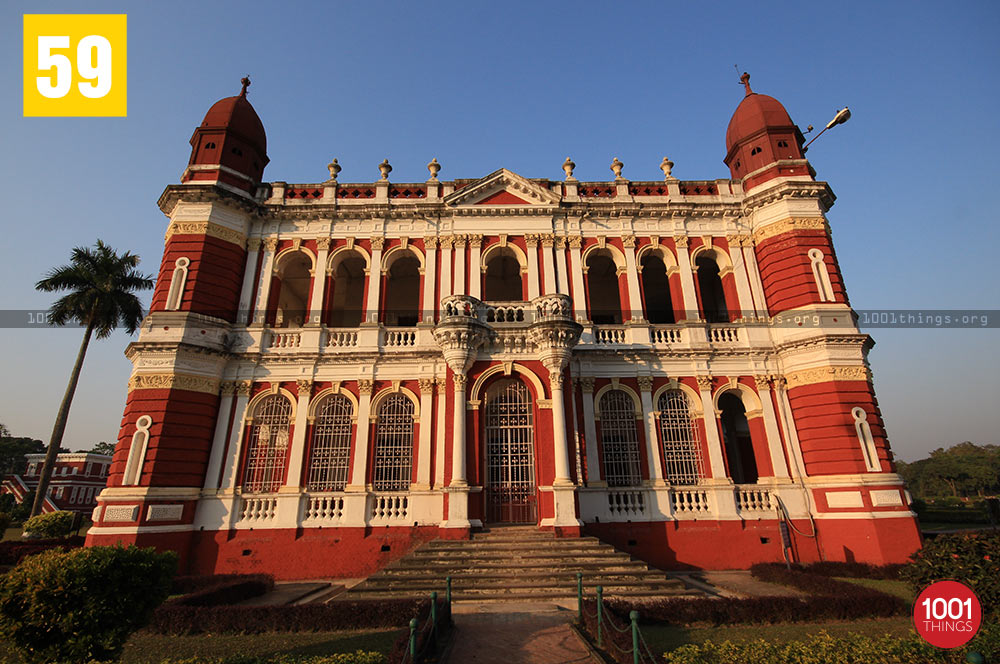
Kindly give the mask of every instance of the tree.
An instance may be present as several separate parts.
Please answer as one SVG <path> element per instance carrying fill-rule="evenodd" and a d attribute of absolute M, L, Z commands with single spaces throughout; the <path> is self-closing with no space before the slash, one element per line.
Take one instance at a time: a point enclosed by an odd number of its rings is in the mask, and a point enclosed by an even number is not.
<path fill-rule="evenodd" d="M 11 474 L 23 474 L 26 468 L 27 462 L 25 455 L 45 452 L 45 446 L 42 441 L 25 437 L 2 436 L 0 440 L 0 476 Z"/>
<path fill-rule="evenodd" d="M 67 422 L 70 408 L 91 336 L 95 333 L 98 339 L 106 338 L 120 326 L 132 335 L 139 327 L 143 317 L 143 309 L 135 292 L 153 288 L 152 277 L 138 272 L 139 257 L 127 251 L 120 255 L 111 247 L 98 240 L 94 248 L 78 247 L 71 250 L 71 264 L 55 268 L 36 284 L 36 289 L 45 292 L 70 291 L 55 302 L 49 310 L 49 319 L 52 324 L 61 326 L 74 321 L 85 327 L 85 333 L 62 401 L 53 428 L 31 512 L 32 516 L 40 513 Z"/>
<path fill-rule="evenodd" d="M 116 444 L 104 441 L 102 441 L 94 445 L 94 446 L 90 451 L 90 453 L 112 456 L 115 450 Z"/>

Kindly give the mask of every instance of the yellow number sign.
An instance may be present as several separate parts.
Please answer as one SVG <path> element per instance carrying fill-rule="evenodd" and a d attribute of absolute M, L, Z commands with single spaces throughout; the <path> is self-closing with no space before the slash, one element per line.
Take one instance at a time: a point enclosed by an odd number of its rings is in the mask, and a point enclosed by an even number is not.
<path fill-rule="evenodd" d="M 127 112 L 126 15 L 96 14 L 24 14 L 23 19 L 23 114 L 27 117 L 125 117 Z"/>

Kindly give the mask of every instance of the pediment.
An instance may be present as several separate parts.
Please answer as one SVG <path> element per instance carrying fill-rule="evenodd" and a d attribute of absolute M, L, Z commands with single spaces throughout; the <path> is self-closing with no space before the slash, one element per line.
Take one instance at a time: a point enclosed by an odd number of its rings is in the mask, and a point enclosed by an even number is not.
<path fill-rule="evenodd" d="M 496 206 L 547 206 L 560 204 L 560 196 L 546 188 L 517 174 L 502 168 L 453 192 L 444 198 L 444 204 L 452 206 L 466 206 L 473 205 Z"/>

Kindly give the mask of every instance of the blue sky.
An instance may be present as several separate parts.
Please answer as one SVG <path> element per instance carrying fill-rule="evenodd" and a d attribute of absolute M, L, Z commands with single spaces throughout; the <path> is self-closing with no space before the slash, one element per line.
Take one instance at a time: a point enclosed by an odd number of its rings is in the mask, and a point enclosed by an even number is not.
<path fill-rule="evenodd" d="M 51 299 L 32 287 L 49 267 L 66 262 L 72 246 L 91 244 L 98 238 L 141 255 L 147 272 L 158 269 L 166 221 L 155 205 L 164 187 L 177 181 L 188 159 L 190 135 L 214 100 L 237 93 L 241 75 L 252 74 L 251 98 L 268 132 L 268 180 L 322 182 L 330 158 L 339 157 L 344 182 L 373 181 L 382 158 L 390 158 L 394 181 L 424 181 L 431 156 L 443 165 L 441 178 L 480 177 L 502 166 L 528 177 L 562 178 L 562 159 L 572 156 L 580 179 L 611 179 L 611 158 L 622 159 L 628 179 L 658 179 L 660 159 L 669 154 L 681 179 L 726 178 L 724 137 L 729 118 L 743 96 L 734 65 L 751 73 L 753 89 L 779 98 L 799 125 L 822 126 L 845 104 L 854 117 L 816 142 L 807 156 L 839 197 L 829 216 L 841 266 L 854 308 L 1000 309 L 996 275 L 997 246 L 996 178 L 1000 4 L 968 1 L 948 10 L 931 2 L 754 3 L 512 3 L 240 3 L 6 2 L 0 10 L 0 99 L 3 259 L 0 263 L 0 309 L 46 309 Z M 964 441 L 998 443 L 1000 363 L 996 329 L 872 329 L 877 345 L 871 355 L 877 393 L 896 456 L 913 461 L 936 447 Z M 54 119 L 21 117 L 21 14 L 25 13 L 128 13 L 128 118 Z M 0 329 L 0 420 L 16 434 L 47 439 L 81 335 L 79 330 Z M 64 441 L 74 450 L 117 437 L 130 366 L 122 353 L 129 338 L 119 334 L 91 346 Z"/>

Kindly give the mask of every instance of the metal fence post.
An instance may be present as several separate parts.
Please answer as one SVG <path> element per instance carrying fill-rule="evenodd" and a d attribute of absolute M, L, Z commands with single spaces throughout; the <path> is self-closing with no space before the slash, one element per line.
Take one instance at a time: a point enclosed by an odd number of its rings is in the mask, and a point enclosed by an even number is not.
<path fill-rule="evenodd" d="M 416 662 L 416 634 L 419 622 L 417 618 L 412 618 L 409 624 L 410 630 L 409 646 L 410 660 L 411 664 Z"/>
<path fill-rule="evenodd" d="M 633 664 L 640 664 L 639 637 L 639 632 L 638 623 L 639 615 L 638 611 L 632 610 L 629 615 L 631 623 L 632 633 Z"/>
<path fill-rule="evenodd" d="M 446 580 L 446 600 L 448 604 L 450 610 L 452 599 L 452 577 L 447 575 Z"/>
<path fill-rule="evenodd" d="M 582 575 L 581 571 L 576 574 L 577 580 L 577 588 L 578 610 L 578 619 L 581 623 L 583 620 L 583 596 Z"/>
<path fill-rule="evenodd" d="M 432 590 L 431 595 L 431 607 L 430 609 L 432 625 L 432 633 L 436 642 L 437 622 L 437 592 Z"/>
<path fill-rule="evenodd" d="M 603 605 L 603 587 L 599 585 L 596 589 L 597 595 L 597 644 L 599 648 L 603 647 L 602 640 Z"/>

